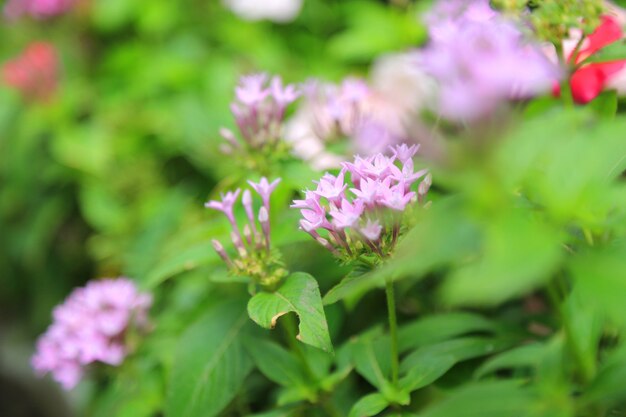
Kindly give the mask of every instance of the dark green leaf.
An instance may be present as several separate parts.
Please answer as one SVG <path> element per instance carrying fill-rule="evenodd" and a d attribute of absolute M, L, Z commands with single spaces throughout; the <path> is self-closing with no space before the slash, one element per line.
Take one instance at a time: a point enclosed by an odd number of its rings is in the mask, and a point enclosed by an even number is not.
<path fill-rule="evenodd" d="M 368 417 L 377 415 L 385 409 L 389 404 L 389 403 L 382 394 L 378 393 L 373 393 L 375 394 L 370 394 L 363 397 L 356 403 L 355 403 L 350 412 L 349 417 Z"/>
<path fill-rule="evenodd" d="M 253 362 L 245 351 L 241 336 L 248 322 L 245 310 L 245 302 L 241 299 L 232 299 L 211 307 L 209 311 L 185 331 L 176 350 L 175 360 L 168 388 L 165 409 L 165 415 L 169 417 L 209 417 L 218 415 L 236 395 L 244 380 L 253 367 Z"/>

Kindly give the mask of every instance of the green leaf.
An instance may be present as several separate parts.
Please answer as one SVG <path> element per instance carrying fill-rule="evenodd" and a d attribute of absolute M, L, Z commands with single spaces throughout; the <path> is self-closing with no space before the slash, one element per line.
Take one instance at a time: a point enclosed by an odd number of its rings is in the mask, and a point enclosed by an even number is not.
<path fill-rule="evenodd" d="M 626 269 L 626 242 L 619 242 L 610 247 L 595 248 L 579 255 L 571 264 L 570 268 L 573 276 L 578 296 L 585 306 L 608 316 L 614 322 L 622 326 L 626 326 L 626 305 L 623 300 L 626 292 L 626 281 L 623 276 Z"/>
<path fill-rule="evenodd" d="M 443 341 L 450 338 L 474 332 L 484 332 L 493 333 L 497 328 L 497 324 L 477 314 L 462 312 L 453 312 L 428 316 L 404 325 L 400 327 L 398 334 L 399 347 L 402 352 L 422 346 Z"/>
<path fill-rule="evenodd" d="M 352 349 L 352 359 L 355 365 L 356 371 L 373 385 L 381 390 L 390 385 L 389 377 L 391 368 L 389 360 L 390 356 L 389 338 L 380 338 L 376 340 L 366 337 L 354 342 Z"/>
<path fill-rule="evenodd" d="M 401 389 L 411 392 L 431 384 L 443 375 L 458 362 L 453 355 L 447 354 L 426 354 L 421 357 L 421 360 L 417 361 L 413 360 L 413 364 L 399 381 L 399 385 Z"/>
<path fill-rule="evenodd" d="M 626 348 L 622 345 L 608 356 L 602 366 L 596 378 L 589 387 L 587 391 L 584 395 L 584 401 L 591 403 L 600 402 L 608 407 L 616 406 L 626 400 L 626 390 L 623 389 L 626 384 Z"/>
<path fill-rule="evenodd" d="M 467 337 L 447 341 L 422 347 L 411 353 L 402 361 L 400 367 L 401 371 L 408 374 L 415 367 L 420 366 L 424 363 L 438 357 L 440 361 L 439 367 L 443 369 L 445 365 L 450 359 L 453 361 L 452 365 L 459 362 L 474 358 L 492 354 L 502 350 L 510 346 L 512 342 L 507 340 L 493 338 L 473 337 Z M 436 371 L 431 371 L 434 375 Z"/>
<path fill-rule="evenodd" d="M 165 413 L 166 417 L 210 417 L 218 415 L 237 394 L 245 379 L 253 367 L 253 363 L 244 348 L 241 337 L 248 322 L 246 317 L 244 300 L 238 298 L 227 300 L 211 307 L 209 311 L 188 328 L 182 336 L 178 345 L 166 398 Z"/>
<path fill-rule="evenodd" d="M 504 352 L 487 361 L 478 368 L 474 374 L 476 378 L 481 378 L 488 374 L 501 369 L 514 369 L 522 367 L 526 367 L 535 368 L 539 365 L 541 357 L 545 349 L 545 345 L 538 343 L 534 343 L 532 344 L 520 346 Z"/>
<path fill-rule="evenodd" d="M 454 305 L 495 305 L 514 297 L 521 295 L 544 283 L 550 279 L 561 258 L 560 235 L 549 226 L 515 213 L 503 213 L 497 218 L 491 219 L 486 228 L 484 243 L 481 256 L 475 261 L 454 271 L 447 279 L 442 289 L 442 295 L 445 301 Z"/>
<path fill-rule="evenodd" d="M 378 393 L 374 393 L 365 396 L 360 399 L 354 405 L 350 411 L 349 417 L 368 417 L 377 415 L 390 405 L 389 403 L 382 394 Z"/>
<path fill-rule="evenodd" d="M 531 415 L 532 407 L 532 397 L 529 392 L 521 388 L 519 383 L 512 381 L 503 382 L 502 381 L 468 385 L 454 392 L 446 398 L 430 407 L 424 412 L 417 416 L 422 417 L 522 417 Z"/>
<path fill-rule="evenodd" d="M 263 339 L 249 337 L 245 339 L 245 347 L 252 357 L 258 369 L 269 379 L 273 382 L 296 391 L 298 400 L 306 399 L 310 401 L 316 401 L 316 393 L 314 382 L 309 380 L 304 369 L 294 354 L 275 343 Z"/>
<path fill-rule="evenodd" d="M 156 267 L 148 274 L 145 280 L 145 287 L 149 288 L 153 288 L 160 284 L 169 278 L 186 271 L 196 268 L 201 265 L 206 264 L 213 260 L 217 260 L 217 256 L 208 241 L 200 244 L 190 247 L 183 251 L 175 254 L 158 262 Z"/>
<path fill-rule="evenodd" d="M 290 312 L 295 312 L 299 318 L 299 333 L 297 337 L 300 341 L 328 352 L 333 351 L 328 328 L 317 281 L 307 273 L 295 273 L 290 275 L 280 287 L 274 292 L 261 292 L 252 297 L 248 304 L 248 313 L 251 319 L 264 328 L 274 328 L 279 317 Z"/>
<path fill-rule="evenodd" d="M 626 59 L 626 42 L 622 41 L 618 41 L 610 44 L 604 47 L 598 51 L 592 54 L 582 62 L 585 63 L 596 63 L 609 62 L 618 60 L 622 60 Z"/>
<path fill-rule="evenodd" d="M 618 109 L 618 98 L 616 90 L 608 90 L 610 91 L 605 91 L 598 95 L 594 100 L 589 103 L 590 108 L 591 108 L 601 117 L 609 119 L 614 118 Z"/>

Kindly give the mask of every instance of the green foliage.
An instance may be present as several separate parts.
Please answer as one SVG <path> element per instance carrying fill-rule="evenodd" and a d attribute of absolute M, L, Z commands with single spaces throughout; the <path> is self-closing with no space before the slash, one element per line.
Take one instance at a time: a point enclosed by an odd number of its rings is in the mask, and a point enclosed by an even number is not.
<path fill-rule="evenodd" d="M 181 337 L 176 353 L 176 357 L 173 367 L 165 405 L 165 415 L 170 416 L 216 416 L 236 396 L 246 377 L 253 368 L 253 363 L 245 351 L 242 336 L 248 323 L 241 299 L 235 298 L 210 307 L 208 312 L 191 325 Z"/>

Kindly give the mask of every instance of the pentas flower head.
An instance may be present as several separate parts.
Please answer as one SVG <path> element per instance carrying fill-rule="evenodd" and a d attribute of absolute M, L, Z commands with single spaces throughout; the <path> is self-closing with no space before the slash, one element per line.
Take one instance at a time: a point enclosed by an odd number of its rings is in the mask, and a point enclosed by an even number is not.
<path fill-rule="evenodd" d="M 270 199 L 272 193 L 280 182 L 280 178 L 270 182 L 264 177 L 257 183 L 248 181 L 251 186 L 261 198 L 262 203 L 256 215 L 251 190 L 244 190 L 241 200 L 246 216 L 246 221 L 241 232 L 234 214 L 234 206 L 241 191 L 240 189 L 222 195 L 222 201 L 212 200 L 205 203 L 205 207 L 220 211 L 226 216 L 231 226 L 231 240 L 237 252 L 237 256 L 234 260 L 229 256 L 221 242 L 216 239 L 212 240 L 212 246 L 234 275 L 251 277 L 255 282 L 264 286 L 272 286 L 277 284 L 287 273 L 277 255 L 271 252 Z"/>
<path fill-rule="evenodd" d="M 439 112 L 445 117 L 457 120 L 469 120 L 483 117 L 495 110 L 501 101 L 527 97 L 551 90 L 554 81 L 561 76 L 559 68 L 548 60 L 538 47 L 526 41 L 518 28 L 498 13 L 490 9 L 487 1 L 470 2 L 465 1 L 448 2 L 458 7 L 448 18 L 440 14 L 428 22 L 430 26 L 431 42 L 424 50 L 418 53 L 418 60 L 425 70 L 435 78 L 439 85 Z"/>
<path fill-rule="evenodd" d="M 125 340 L 125 335 L 132 329 L 146 330 L 148 324 L 147 313 L 153 300 L 149 294 L 139 292 L 133 282 L 126 278 L 92 280 L 84 287 L 75 289 L 63 303 L 53 310 L 53 323 L 37 342 L 37 350 L 32 359 L 32 367 L 41 375 L 48 373 L 67 390 L 74 388 L 83 376 L 86 367 L 92 363 L 99 362 L 115 366 L 120 364 L 129 352 Z"/>
<path fill-rule="evenodd" d="M 2 67 L 2 78 L 4 83 L 18 90 L 27 99 L 44 101 L 53 96 L 57 86 L 59 66 L 59 61 L 56 49 L 52 44 L 45 42 L 34 42 L 29 44 L 21 55 L 13 59 L 6 62 Z"/>
<path fill-rule="evenodd" d="M 293 102 L 299 97 L 300 93 L 294 85 L 284 85 L 280 77 L 269 78 L 267 74 L 261 73 L 241 77 L 239 84 L 235 89 L 235 100 L 231 105 L 231 110 L 234 116 L 239 131 L 240 141 L 231 130 L 223 128 L 220 131 L 221 136 L 226 140 L 225 151 L 230 152 L 244 149 L 248 151 L 265 151 L 269 153 L 274 152 L 281 142 L 282 128 L 287 106 Z"/>
<path fill-rule="evenodd" d="M 412 203 L 423 204 L 432 180 L 426 170 L 414 172 L 412 158 L 419 148 L 400 145 L 392 148 L 393 157 L 379 154 L 366 158 L 356 156 L 353 162 L 344 162 L 342 171 L 336 177 L 326 173 L 318 183 L 315 190 L 306 190 L 304 200 L 294 200 L 292 207 L 300 210 L 302 217 L 300 222 L 301 228 L 338 257 L 347 260 L 354 260 L 363 255 L 374 255 L 381 259 L 388 256 L 394 248 L 401 230 L 403 214 Z M 423 178 L 415 192 L 410 187 L 417 182 L 419 178 Z M 346 174 L 350 175 L 350 182 L 345 180 Z"/>

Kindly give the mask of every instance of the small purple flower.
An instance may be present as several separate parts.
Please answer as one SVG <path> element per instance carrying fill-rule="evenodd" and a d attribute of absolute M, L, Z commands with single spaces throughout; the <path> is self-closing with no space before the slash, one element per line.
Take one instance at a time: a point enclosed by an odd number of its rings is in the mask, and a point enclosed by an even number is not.
<path fill-rule="evenodd" d="M 271 94 L 274 99 L 279 106 L 284 109 L 287 105 L 293 102 L 300 96 L 300 93 L 293 84 L 288 84 L 283 87 L 283 83 L 281 77 L 273 77 L 270 86 Z"/>
<path fill-rule="evenodd" d="M 263 205 L 269 213 L 270 205 L 270 198 L 271 194 L 280 182 L 281 182 L 281 178 L 277 178 L 270 184 L 267 179 L 268 178 L 262 177 L 258 184 L 251 181 L 247 181 L 253 189 L 262 197 Z"/>
<path fill-rule="evenodd" d="M 37 350 L 32 359 L 32 366 L 41 375 L 48 373 L 67 390 L 74 388 L 83 376 L 85 366 L 95 362 L 99 362 L 111 365 L 119 365 L 128 353 L 124 341 L 124 333 L 131 327 L 145 328 L 147 324 L 147 312 L 153 300 L 149 294 L 139 292 L 133 282 L 126 278 L 91 281 L 84 287 L 75 289 L 62 304 L 56 307 L 53 312 L 53 323 L 37 342 Z"/>
<path fill-rule="evenodd" d="M 320 197 L 322 197 L 335 204 L 340 203 L 344 194 L 344 190 L 348 187 L 344 182 L 344 173 L 342 170 L 337 177 L 327 173 L 317 183 L 317 188 L 314 192 Z"/>
<path fill-rule="evenodd" d="M 236 97 L 242 104 L 249 106 L 255 106 L 264 101 L 266 97 L 268 97 L 270 93 L 270 89 L 264 88 L 268 78 L 266 73 L 260 73 L 241 77 L 239 85 L 235 88 Z"/>
<path fill-rule="evenodd" d="M 401 170 L 397 166 L 392 166 L 391 177 L 395 180 L 399 182 L 403 182 L 407 187 L 428 173 L 428 169 L 423 169 L 416 172 L 414 170 L 414 164 L 411 158 L 405 162 Z"/>
<path fill-rule="evenodd" d="M 415 196 L 415 192 L 405 192 L 405 185 L 402 183 L 398 183 L 398 184 L 390 188 L 382 190 L 384 191 L 380 200 L 381 204 L 385 206 L 394 210 L 401 211 L 405 209 L 406 205 L 410 203 Z"/>
<path fill-rule="evenodd" d="M 352 188 L 351 190 L 354 195 L 362 201 L 369 207 L 373 207 L 378 203 L 379 199 L 383 193 L 383 190 L 389 188 L 390 184 L 390 178 L 387 178 L 381 182 L 382 181 L 374 179 L 368 178 L 361 181 L 359 188 Z"/>
<path fill-rule="evenodd" d="M 351 228 L 357 225 L 364 210 L 364 205 L 362 201 L 357 199 L 352 203 L 345 199 L 341 201 L 341 205 L 339 209 L 331 210 L 330 214 L 333 219 L 333 224 L 339 229 Z"/>
<path fill-rule="evenodd" d="M 238 198 L 239 194 L 241 193 L 241 189 L 237 189 L 233 192 L 228 192 L 224 195 L 223 193 L 221 196 L 223 201 L 212 200 L 206 203 L 204 207 L 214 209 L 220 211 L 225 214 L 229 221 L 233 222 L 234 218 L 233 207 Z"/>
<path fill-rule="evenodd" d="M 396 157 L 388 157 L 380 153 L 367 159 L 363 160 L 360 170 L 362 173 L 371 178 L 378 178 L 382 179 L 389 175 L 391 172 L 395 158 Z"/>
<path fill-rule="evenodd" d="M 360 233 L 367 239 L 371 241 L 377 241 L 380 237 L 382 231 L 382 227 L 377 219 L 373 221 L 368 219 L 364 227 L 359 228 Z"/>
<path fill-rule="evenodd" d="M 407 161 L 411 160 L 418 151 L 421 145 L 416 144 L 409 147 L 405 143 L 401 143 L 403 144 L 389 147 L 395 158 L 403 164 L 407 164 Z"/>

